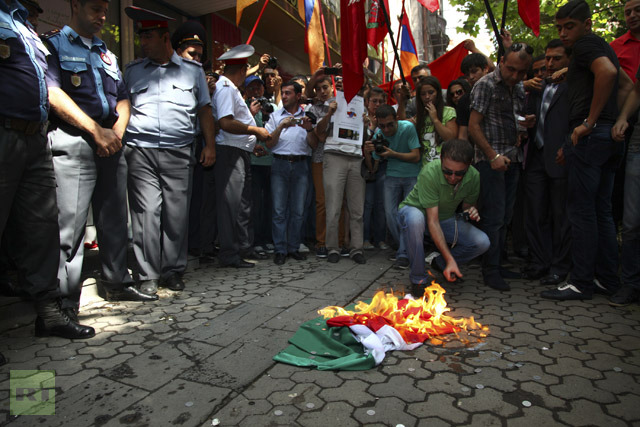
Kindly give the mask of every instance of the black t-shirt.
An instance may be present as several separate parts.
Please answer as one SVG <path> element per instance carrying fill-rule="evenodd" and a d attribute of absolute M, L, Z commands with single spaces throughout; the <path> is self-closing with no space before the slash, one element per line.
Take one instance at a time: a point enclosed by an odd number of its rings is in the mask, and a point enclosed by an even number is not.
<path fill-rule="evenodd" d="M 466 126 L 468 127 L 470 115 L 470 93 L 465 93 L 459 100 L 456 109 L 456 116 L 457 114 L 456 121 L 459 126 Z"/>
<path fill-rule="evenodd" d="M 593 96 L 594 76 L 590 69 L 592 62 L 600 57 L 607 57 L 619 71 L 620 67 L 618 60 L 612 48 L 600 37 L 592 33 L 581 38 L 574 44 L 572 56 L 567 77 L 568 85 L 568 95 L 570 111 L 569 120 L 571 128 L 578 126 L 588 117 Z M 616 78 L 612 91 L 596 123 L 611 124 L 615 123 L 618 113 L 617 103 L 618 79 Z"/>

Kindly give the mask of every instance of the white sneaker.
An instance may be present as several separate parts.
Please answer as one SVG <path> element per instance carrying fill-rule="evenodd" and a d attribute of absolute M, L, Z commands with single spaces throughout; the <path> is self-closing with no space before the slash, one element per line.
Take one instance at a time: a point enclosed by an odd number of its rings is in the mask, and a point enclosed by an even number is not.
<path fill-rule="evenodd" d="M 275 246 L 273 244 L 269 243 L 265 245 L 265 251 L 269 254 L 273 254 L 275 251 Z"/>
<path fill-rule="evenodd" d="M 368 241 L 364 241 L 363 246 L 364 249 L 366 250 L 370 250 L 375 249 L 375 246 L 370 243 L 370 241 L 366 240 Z"/>
<path fill-rule="evenodd" d="M 309 253 L 310 251 L 308 247 L 302 243 L 301 243 L 298 250 L 301 253 Z"/>
<path fill-rule="evenodd" d="M 255 252 L 266 252 L 266 250 L 263 246 L 259 246 L 259 245 L 254 247 Z"/>
<path fill-rule="evenodd" d="M 436 251 L 432 252 L 430 254 L 425 257 L 425 262 L 427 265 L 431 265 L 431 263 L 436 257 L 440 256 L 440 253 Z"/>
<path fill-rule="evenodd" d="M 389 249 L 391 247 L 383 241 L 384 242 L 379 242 L 379 245 L 378 245 L 380 249 L 385 250 Z"/>

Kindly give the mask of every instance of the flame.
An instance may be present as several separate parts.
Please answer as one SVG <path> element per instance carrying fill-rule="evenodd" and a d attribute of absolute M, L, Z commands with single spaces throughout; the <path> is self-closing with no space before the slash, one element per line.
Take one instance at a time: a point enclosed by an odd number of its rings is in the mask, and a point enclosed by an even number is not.
<path fill-rule="evenodd" d="M 477 330 L 488 331 L 488 328 L 475 321 L 473 317 L 465 318 L 455 318 L 445 314 L 451 310 L 447 305 L 444 295 L 446 291 L 434 280 L 431 285 L 425 289 L 424 295 L 417 300 L 401 299 L 394 293 L 377 292 L 369 305 L 361 300 L 355 306 L 355 310 L 351 311 L 337 306 L 330 306 L 317 311 L 326 319 L 334 319 L 342 316 L 352 318 L 353 324 L 380 325 L 387 324 L 395 328 L 401 335 L 407 343 L 422 342 L 436 335 L 455 333 L 461 330 Z"/>

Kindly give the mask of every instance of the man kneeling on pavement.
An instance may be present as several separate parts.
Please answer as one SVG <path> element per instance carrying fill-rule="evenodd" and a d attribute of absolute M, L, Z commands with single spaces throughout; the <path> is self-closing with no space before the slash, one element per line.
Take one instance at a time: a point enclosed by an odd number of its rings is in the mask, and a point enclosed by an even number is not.
<path fill-rule="evenodd" d="M 479 172 L 471 165 L 475 151 L 468 141 L 457 139 L 443 142 L 440 160 L 435 160 L 424 166 L 418 176 L 416 185 L 404 201 L 400 204 L 399 215 L 399 224 L 406 242 L 410 266 L 410 278 L 412 285 L 412 294 L 422 295 L 424 285 L 431 282 L 427 275 L 425 262 L 424 245 L 424 236 L 430 236 L 440 253 L 431 263 L 432 268 L 443 272 L 445 279 L 451 282 L 462 277 L 458 264 L 464 264 L 487 251 L 490 243 L 486 234 L 471 224 L 468 220 L 479 221 L 480 217 L 475 206 L 479 196 L 480 188 Z M 456 215 L 456 209 L 462 203 L 463 212 Z"/>

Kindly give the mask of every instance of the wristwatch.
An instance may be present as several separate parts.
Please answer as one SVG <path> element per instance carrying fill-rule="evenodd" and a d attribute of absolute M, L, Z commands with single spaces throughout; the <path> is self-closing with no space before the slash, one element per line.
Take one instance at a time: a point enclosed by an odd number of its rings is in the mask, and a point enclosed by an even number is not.
<path fill-rule="evenodd" d="M 595 127 L 595 123 L 593 126 L 588 124 L 588 119 L 585 119 L 582 123 L 582 125 L 588 129 L 593 129 L 591 128 Z"/>

